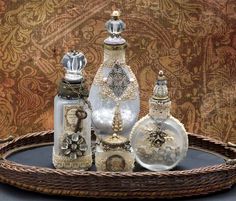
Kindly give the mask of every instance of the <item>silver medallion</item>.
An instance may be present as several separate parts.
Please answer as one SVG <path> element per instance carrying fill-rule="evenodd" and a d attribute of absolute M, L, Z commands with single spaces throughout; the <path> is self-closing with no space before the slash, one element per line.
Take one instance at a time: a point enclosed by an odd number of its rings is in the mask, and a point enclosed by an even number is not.
<path fill-rule="evenodd" d="M 130 83 L 129 77 L 128 76 L 121 66 L 117 63 L 115 63 L 112 69 L 109 74 L 107 79 L 107 83 L 109 87 L 113 92 L 116 97 L 121 97 L 124 92 L 127 88 Z"/>
<path fill-rule="evenodd" d="M 77 159 L 79 157 L 83 156 L 86 151 L 87 151 L 88 147 L 85 140 L 81 135 L 78 131 L 77 133 L 69 134 L 68 133 L 62 142 L 61 149 L 63 155 L 68 157 L 72 159 Z"/>

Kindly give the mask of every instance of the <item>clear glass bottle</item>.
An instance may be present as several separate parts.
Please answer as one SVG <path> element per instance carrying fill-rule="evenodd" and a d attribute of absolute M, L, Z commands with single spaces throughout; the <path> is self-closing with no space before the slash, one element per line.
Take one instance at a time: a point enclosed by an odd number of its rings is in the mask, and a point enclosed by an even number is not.
<path fill-rule="evenodd" d="M 97 72 L 94 79 L 90 90 L 89 99 L 90 100 L 93 112 L 92 115 L 92 125 L 98 138 L 100 139 L 112 133 L 112 122 L 115 111 L 116 105 L 119 105 L 119 109 L 122 117 L 123 123 L 123 130 L 117 134 L 128 136 L 133 126 L 138 118 L 140 107 L 139 89 L 137 80 L 135 76 L 130 67 L 126 65 L 125 58 L 125 49 L 127 45 L 125 39 L 122 38 L 120 34 L 125 29 L 125 25 L 123 21 L 119 19 L 120 13 L 117 11 L 113 11 L 111 19 L 106 23 L 106 27 L 109 34 L 109 37 L 104 40 L 104 60 Z"/>
<path fill-rule="evenodd" d="M 59 86 L 58 95 L 55 96 L 54 103 L 54 136 L 53 159 L 53 163 L 56 168 L 85 170 L 92 166 L 91 139 L 91 109 L 87 99 L 88 95 L 88 91 L 86 85 L 82 72 L 87 62 L 85 57 L 81 52 L 73 51 L 69 52 L 63 57 L 62 62 L 66 70 L 65 78 L 61 80 Z"/>
<path fill-rule="evenodd" d="M 187 134 L 183 125 L 180 121 L 173 117 L 170 113 L 171 102 L 168 96 L 167 79 L 160 70 L 156 86 L 154 88 L 153 95 L 149 101 L 149 113 L 138 121 L 133 128 L 130 135 L 130 140 L 133 151 L 135 155 L 136 161 L 143 167 L 152 171 L 159 171 L 168 170 L 174 168 L 186 155 L 188 148 L 188 139 Z"/>

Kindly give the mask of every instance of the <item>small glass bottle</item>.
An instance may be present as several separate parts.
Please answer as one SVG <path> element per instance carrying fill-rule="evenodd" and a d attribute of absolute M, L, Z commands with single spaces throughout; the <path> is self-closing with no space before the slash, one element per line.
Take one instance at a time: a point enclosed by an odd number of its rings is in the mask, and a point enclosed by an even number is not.
<path fill-rule="evenodd" d="M 53 163 L 56 168 L 85 170 L 92 166 L 91 139 L 91 112 L 90 105 L 87 100 L 88 92 L 82 72 L 87 62 L 86 57 L 81 53 L 76 51 L 72 51 L 65 54 L 62 60 L 62 63 L 66 70 L 65 77 L 61 81 L 59 85 L 58 95 L 55 96 L 54 103 L 54 136 L 53 159 Z"/>
<path fill-rule="evenodd" d="M 124 172 L 129 172 L 133 171 L 135 158 L 133 153 L 131 152 L 131 148 L 130 143 L 127 137 L 122 136 L 117 133 L 121 132 L 123 128 L 121 116 L 118 105 L 117 104 L 113 120 L 112 126 L 113 132 L 113 134 L 102 139 L 101 140 L 96 146 L 95 161 L 96 167 L 98 171 Z"/>
<path fill-rule="evenodd" d="M 143 167 L 152 171 L 159 171 L 168 170 L 174 168 L 186 155 L 188 148 L 188 139 L 187 134 L 183 125 L 180 121 L 173 117 L 170 113 L 171 102 L 168 96 L 167 79 L 160 70 L 156 86 L 154 88 L 153 95 L 149 101 L 149 114 L 142 118 L 136 123 L 131 132 L 130 137 L 130 142 L 136 158 L 136 161 Z"/>
<path fill-rule="evenodd" d="M 120 14 L 118 11 L 113 11 L 111 19 L 106 24 L 106 28 L 109 35 L 104 41 L 104 60 L 97 72 L 93 81 L 90 91 L 89 98 L 92 108 L 92 125 L 95 131 L 96 136 L 100 139 L 112 133 L 112 122 L 116 106 L 118 103 L 123 122 L 123 130 L 119 134 L 127 137 L 138 118 L 140 107 L 139 88 L 137 80 L 130 67 L 126 64 L 125 57 L 125 50 L 127 46 L 126 40 L 120 36 L 125 27 L 125 23 L 119 18 Z"/>

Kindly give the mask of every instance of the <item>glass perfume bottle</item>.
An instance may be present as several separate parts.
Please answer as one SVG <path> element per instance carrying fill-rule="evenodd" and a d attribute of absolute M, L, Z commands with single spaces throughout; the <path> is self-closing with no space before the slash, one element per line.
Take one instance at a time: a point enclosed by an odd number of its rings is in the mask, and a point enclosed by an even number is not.
<path fill-rule="evenodd" d="M 118 133 L 122 131 L 123 127 L 121 116 L 121 115 L 118 109 L 118 105 L 117 104 L 113 120 L 112 126 L 113 132 L 113 134 L 102 139 L 101 140 L 96 146 L 95 161 L 96 167 L 98 171 L 102 171 L 123 172 L 130 172 L 132 171 L 134 167 L 134 163 L 135 159 L 134 155 L 131 151 L 131 147 L 128 138 L 117 134 Z"/>
<path fill-rule="evenodd" d="M 121 37 L 121 32 L 125 29 L 125 25 L 123 21 L 119 19 L 120 13 L 117 11 L 113 11 L 111 19 L 106 24 L 106 28 L 109 34 L 108 38 L 104 39 L 104 60 L 97 72 L 93 81 L 90 91 L 89 98 L 92 108 L 92 125 L 98 138 L 100 139 L 112 133 L 112 122 L 115 111 L 116 105 L 120 105 L 118 109 L 121 114 L 123 122 L 123 129 L 117 134 L 128 136 L 139 115 L 140 106 L 139 89 L 136 77 L 129 66 L 126 65 L 125 56 L 126 40 Z"/>
<path fill-rule="evenodd" d="M 87 99 L 88 95 L 88 92 L 83 74 L 82 72 L 87 62 L 86 58 L 82 53 L 75 51 L 71 51 L 63 56 L 62 63 L 66 70 L 65 77 L 61 81 L 59 85 L 58 95 L 55 96 L 54 103 L 54 136 L 53 159 L 53 163 L 56 168 L 69 169 L 80 169 L 84 170 L 89 168 L 92 164 L 91 141 L 91 110 L 90 105 Z"/>
<path fill-rule="evenodd" d="M 180 121 L 173 117 L 170 113 L 171 102 L 168 96 L 167 80 L 162 71 L 159 71 L 158 79 L 153 91 L 153 96 L 149 100 L 149 113 L 138 121 L 133 128 L 130 135 L 130 140 L 133 151 L 135 155 L 136 161 L 143 167 L 152 171 L 159 171 L 168 170 L 174 168 L 186 155 L 188 148 L 188 139 L 187 134 L 183 125 Z"/>

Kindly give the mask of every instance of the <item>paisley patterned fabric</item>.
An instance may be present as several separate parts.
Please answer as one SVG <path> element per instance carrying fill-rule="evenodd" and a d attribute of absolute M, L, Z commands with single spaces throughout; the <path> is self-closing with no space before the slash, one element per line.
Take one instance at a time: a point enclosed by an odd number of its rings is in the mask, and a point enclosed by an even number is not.
<path fill-rule="evenodd" d="M 85 0 L 0 0 L 0 133 L 0 137 L 5 137 L 10 134 L 19 135 L 35 131 L 53 128 L 53 98 L 57 92 L 57 85 L 63 74 L 63 69 L 59 62 L 66 51 L 73 49 L 81 50 L 86 56 L 88 60 L 86 71 L 89 85 L 103 59 L 103 41 L 107 35 L 104 24 L 110 17 L 111 10 L 120 9 L 122 13 L 121 19 L 126 23 L 126 30 L 122 35 L 129 43 L 127 50 L 127 63 L 131 66 L 139 81 L 141 93 L 141 117 L 148 112 L 148 100 L 151 94 L 159 70 L 163 69 L 169 81 L 169 89 L 172 102 L 172 114 L 186 124 L 187 131 L 209 136 L 224 141 L 236 142 L 236 12 L 235 14 L 236 5 L 235 0 Z"/>

